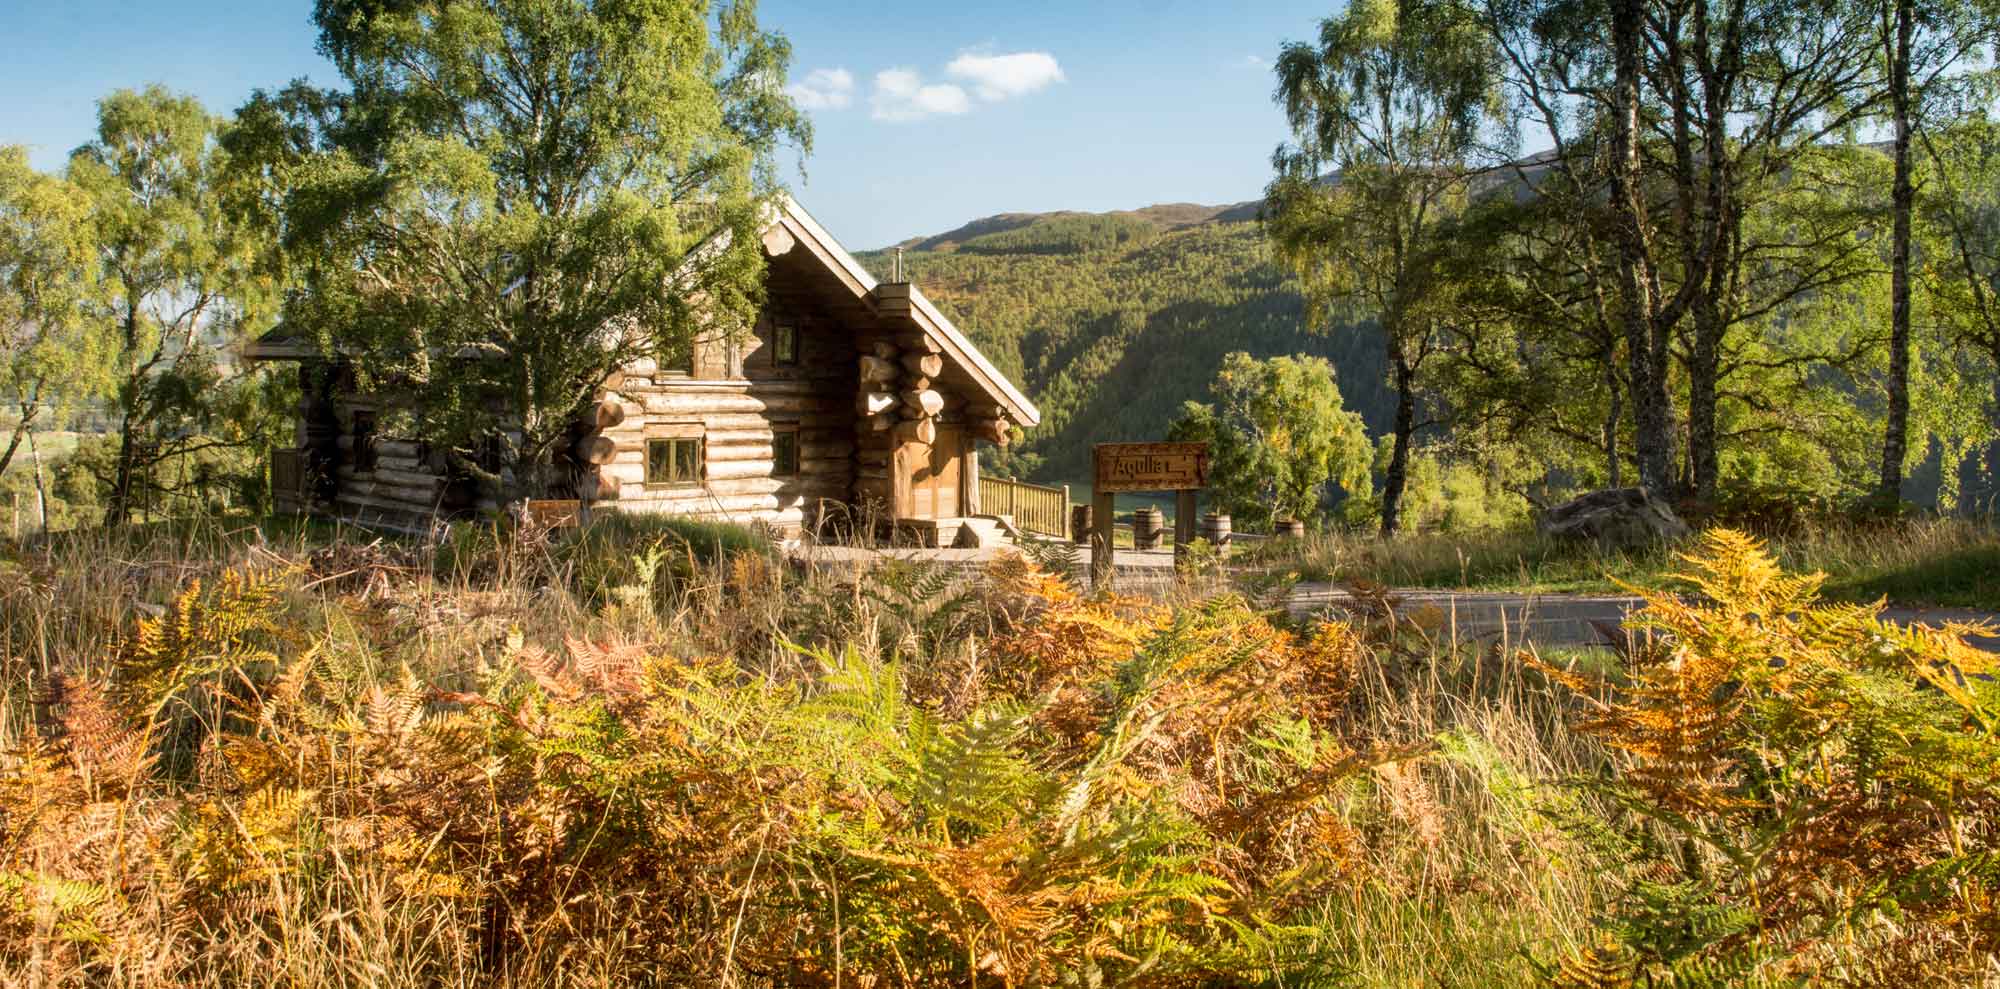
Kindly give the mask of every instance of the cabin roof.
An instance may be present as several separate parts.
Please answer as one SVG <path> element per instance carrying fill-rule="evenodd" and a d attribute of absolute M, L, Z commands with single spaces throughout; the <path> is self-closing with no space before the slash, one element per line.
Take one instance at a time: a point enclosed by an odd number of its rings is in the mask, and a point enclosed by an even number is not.
<path fill-rule="evenodd" d="M 909 318 L 938 343 L 948 359 L 963 370 L 1018 425 L 1029 428 L 1040 423 L 1039 409 L 913 284 L 909 289 Z M 782 195 L 780 206 L 765 229 L 782 226 L 824 264 L 829 267 L 858 299 L 873 308 L 877 303 L 879 281 L 848 252 L 809 212 L 787 193 Z"/>
<path fill-rule="evenodd" d="M 320 349 L 317 341 L 307 336 L 301 336 L 290 331 L 282 322 L 243 347 L 241 356 L 247 361 L 311 360 L 320 356 Z"/>
<path fill-rule="evenodd" d="M 1026 428 L 1040 424 L 1039 409 L 914 285 L 908 286 L 908 319 L 938 343 L 945 357 L 964 374 L 1015 423 Z M 789 194 L 783 194 L 764 228 L 768 244 L 770 232 L 781 227 L 826 267 L 862 305 L 878 311 L 880 281 L 857 261 L 838 241 Z M 309 360 L 321 356 L 318 339 L 295 333 L 281 323 L 245 347 L 242 355 L 249 361 Z M 711 250 L 726 242 L 727 231 L 696 251 Z"/>

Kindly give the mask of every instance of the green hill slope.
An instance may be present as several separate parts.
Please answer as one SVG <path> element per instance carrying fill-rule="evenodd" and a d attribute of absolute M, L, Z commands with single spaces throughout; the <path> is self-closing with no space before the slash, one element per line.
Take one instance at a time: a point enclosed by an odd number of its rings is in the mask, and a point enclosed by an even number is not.
<path fill-rule="evenodd" d="M 1216 207 L 1173 205 L 1111 214 L 1011 214 L 978 220 L 947 234 L 905 241 L 904 271 L 1041 407 L 1044 423 L 1004 454 L 983 454 L 987 471 L 1052 482 L 1086 480 L 1092 443 L 1161 439 L 1183 401 L 1203 398 L 1224 354 L 1241 349 L 1259 357 L 1302 352 L 1326 357 L 1335 364 L 1347 405 L 1361 411 L 1373 431 L 1383 427 L 1393 404 L 1383 379 L 1383 354 L 1366 333 L 1308 334 L 1300 296 L 1272 261 L 1251 206 Z M 886 251 L 861 257 L 872 270 L 888 270 Z"/>

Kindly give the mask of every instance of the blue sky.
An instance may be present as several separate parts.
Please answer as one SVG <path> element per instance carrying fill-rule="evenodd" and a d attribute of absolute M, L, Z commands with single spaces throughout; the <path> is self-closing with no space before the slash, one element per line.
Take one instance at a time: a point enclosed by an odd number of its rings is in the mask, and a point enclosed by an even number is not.
<path fill-rule="evenodd" d="M 1227 203 L 1253 198 L 1268 178 L 1270 151 L 1284 136 L 1283 120 L 1271 102 L 1270 60 L 1283 40 L 1307 37 L 1341 0 L 1262 0 L 1254 4 L 1172 1 L 837 4 L 807 0 L 761 0 L 760 20 L 790 36 L 796 53 L 792 76 L 812 110 L 817 133 L 813 155 L 787 179 L 805 204 L 847 245 L 860 250 L 945 230 L 972 218 L 1007 211 L 1124 209 L 1162 202 Z M 196 95 L 218 112 L 233 109 L 254 89 L 305 76 L 324 86 L 338 81 L 314 49 L 309 0 L 187 0 L 177 3 L 130 0 L 0 1 L 0 143 L 28 144 L 41 167 L 54 168 L 92 132 L 95 100 L 110 90 L 156 82 Z"/>

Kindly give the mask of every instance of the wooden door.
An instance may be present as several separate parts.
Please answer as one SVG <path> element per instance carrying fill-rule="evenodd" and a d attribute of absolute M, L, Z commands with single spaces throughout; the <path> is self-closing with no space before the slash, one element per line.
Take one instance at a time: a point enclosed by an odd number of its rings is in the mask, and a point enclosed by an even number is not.
<path fill-rule="evenodd" d="M 935 442 L 926 448 L 919 444 L 908 444 L 905 463 L 910 467 L 907 510 L 904 517 L 926 519 L 959 518 L 964 500 L 962 488 L 965 476 L 964 463 L 966 440 L 963 426 L 939 424 Z"/>

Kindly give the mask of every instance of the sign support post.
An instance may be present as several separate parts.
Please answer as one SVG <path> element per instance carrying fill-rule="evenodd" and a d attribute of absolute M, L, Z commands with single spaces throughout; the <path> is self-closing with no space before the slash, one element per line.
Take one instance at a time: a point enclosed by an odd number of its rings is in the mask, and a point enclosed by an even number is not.
<path fill-rule="evenodd" d="M 1188 547 L 1196 537 L 1197 525 L 1196 491 L 1192 490 L 1177 491 L 1176 504 L 1174 555 L 1177 563 L 1186 557 Z"/>
<path fill-rule="evenodd" d="M 1183 556 L 1195 533 L 1195 493 L 1205 486 L 1208 464 L 1207 443 L 1121 443 L 1097 444 L 1094 450 L 1094 471 L 1091 537 L 1091 576 L 1093 589 L 1109 589 L 1114 578 L 1114 554 L 1115 494 L 1122 491 L 1148 492 L 1176 491 L 1175 558 Z"/>
<path fill-rule="evenodd" d="M 1115 544 L 1114 529 L 1115 507 L 1115 493 L 1093 487 L 1093 500 L 1091 540 L 1091 584 L 1093 588 L 1108 588 L 1113 580 Z"/>

